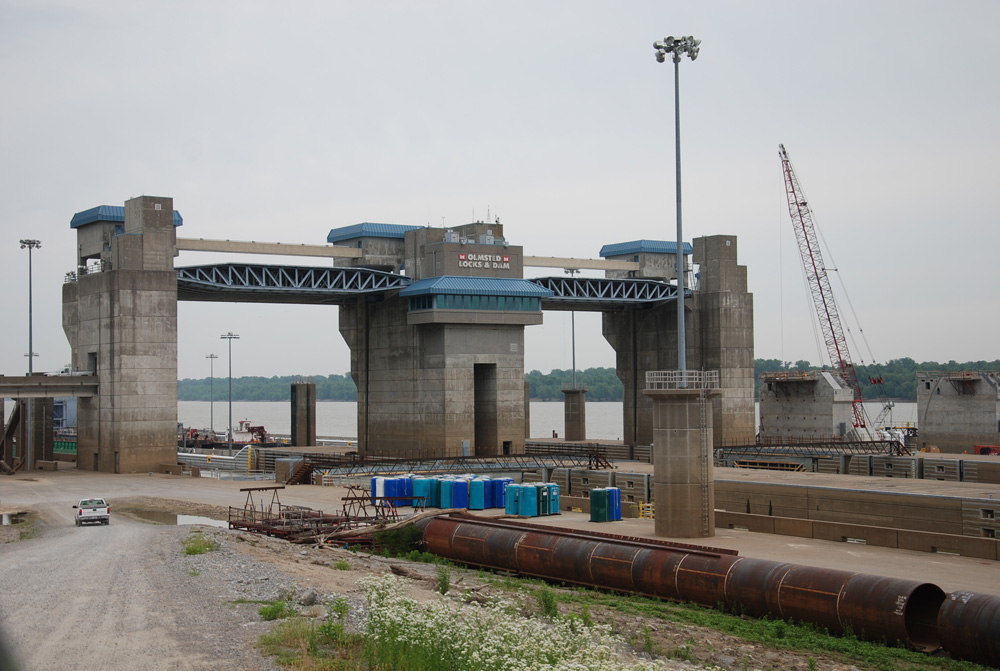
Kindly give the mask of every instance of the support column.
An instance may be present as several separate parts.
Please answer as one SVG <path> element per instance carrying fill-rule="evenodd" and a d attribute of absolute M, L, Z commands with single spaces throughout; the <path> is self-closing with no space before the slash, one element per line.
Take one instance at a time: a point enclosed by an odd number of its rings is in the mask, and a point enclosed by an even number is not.
<path fill-rule="evenodd" d="M 297 382 L 291 384 L 291 440 L 293 446 L 313 446 L 317 444 L 316 435 L 316 388 L 315 383 Z"/>
<path fill-rule="evenodd" d="M 712 466 L 712 397 L 720 394 L 719 389 L 707 389 L 696 383 L 684 388 L 647 388 L 643 393 L 653 402 L 653 496 L 656 508 L 654 532 L 656 536 L 676 538 L 701 538 L 714 536 L 715 523 L 714 510 L 714 478 Z"/>
<path fill-rule="evenodd" d="M 578 385 L 566 384 L 562 390 L 564 397 L 564 436 L 566 441 L 586 441 L 586 414 L 585 395 L 587 391 L 586 385 Z"/>

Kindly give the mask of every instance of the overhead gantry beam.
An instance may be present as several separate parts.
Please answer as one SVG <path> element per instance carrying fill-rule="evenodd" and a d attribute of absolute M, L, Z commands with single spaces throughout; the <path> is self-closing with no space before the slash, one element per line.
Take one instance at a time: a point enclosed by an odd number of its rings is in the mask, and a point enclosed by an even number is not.
<path fill-rule="evenodd" d="M 523 265 L 527 267 L 539 267 L 586 270 L 638 271 L 640 266 L 637 262 L 613 260 L 587 259 L 564 257 L 523 256 Z"/>
<path fill-rule="evenodd" d="M 179 251 L 189 251 L 235 253 L 336 258 L 360 258 L 363 250 L 353 247 L 325 245 L 292 244 L 265 242 L 178 238 L 175 245 Z"/>
<path fill-rule="evenodd" d="M 204 239 L 178 238 L 175 245 L 179 251 L 187 251 L 295 256 L 334 258 L 361 258 L 363 253 L 360 248 L 326 245 L 292 244 L 268 242 Z M 523 256 L 523 265 L 527 267 L 537 267 L 588 270 L 634 271 L 639 269 L 639 263 L 629 261 L 559 257 Z"/>
<path fill-rule="evenodd" d="M 98 389 L 98 383 L 97 376 L 92 374 L 73 374 L 67 375 L 0 376 L 0 398 L 50 398 L 70 396 L 75 397 L 85 397 L 96 396 Z"/>

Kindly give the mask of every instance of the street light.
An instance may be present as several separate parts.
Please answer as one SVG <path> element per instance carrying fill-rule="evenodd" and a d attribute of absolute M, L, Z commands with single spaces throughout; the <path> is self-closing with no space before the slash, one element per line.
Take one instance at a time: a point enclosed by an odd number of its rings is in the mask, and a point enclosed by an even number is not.
<path fill-rule="evenodd" d="M 214 360 L 219 357 L 213 353 L 211 353 L 204 358 L 210 359 L 210 428 L 214 435 Z"/>
<path fill-rule="evenodd" d="M 572 350 L 572 362 L 573 384 L 573 389 L 577 390 L 577 381 L 575 359 L 575 309 L 571 313 L 571 328 Z M 568 268 L 563 271 L 571 277 L 569 278 L 573 278 L 581 271 L 578 269 L 574 269 Z"/>
<path fill-rule="evenodd" d="M 29 351 L 26 356 L 28 357 L 28 375 L 33 375 L 33 360 L 36 355 L 33 350 L 33 310 L 32 287 L 32 250 L 41 247 L 40 241 L 32 239 L 20 239 L 20 249 L 28 248 L 29 258 Z M 32 432 L 32 413 L 33 399 L 27 399 L 27 444 L 25 452 L 27 469 L 32 470 L 32 443 L 33 439 Z"/>
<path fill-rule="evenodd" d="M 229 416 L 228 439 L 228 455 L 232 457 L 233 430 L 232 419 L 232 340 L 239 339 L 239 335 L 235 334 L 230 331 L 220 336 L 220 339 L 227 339 L 229 350 Z"/>
<path fill-rule="evenodd" d="M 675 133 L 676 167 L 676 269 L 678 281 L 677 312 L 678 336 L 678 368 L 681 378 L 680 383 L 682 387 L 686 386 L 686 347 L 684 313 L 684 272 L 682 222 L 680 126 L 679 91 L 679 64 L 682 54 L 687 53 L 692 61 L 696 59 L 699 53 L 701 41 L 689 36 L 677 38 L 671 36 L 653 43 L 657 62 L 664 63 L 669 53 L 674 64 L 675 84 Z"/>

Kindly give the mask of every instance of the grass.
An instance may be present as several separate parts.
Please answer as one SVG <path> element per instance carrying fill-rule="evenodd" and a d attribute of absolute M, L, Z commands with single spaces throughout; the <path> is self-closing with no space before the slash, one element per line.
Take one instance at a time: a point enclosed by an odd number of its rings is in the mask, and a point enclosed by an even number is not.
<path fill-rule="evenodd" d="M 296 610 L 287 601 L 274 601 L 269 602 L 258 610 L 259 615 L 266 621 L 271 621 L 288 618 L 297 614 Z"/>
<path fill-rule="evenodd" d="M 337 570 L 346 571 L 351 570 L 351 564 L 345 560 L 341 559 L 334 563 L 331 567 Z"/>
<path fill-rule="evenodd" d="M 200 555 L 210 551 L 214 551 L 218 549 L 218 543 L 214 540 L 205 536 L 202 532 L 195 532 L 186 539 L 184 549 L 185 555 Z"/>
<path fill-rule="evenodd" d="M 356 661 L 362 657 L 362 647 L 363 639 L 360 635 L 347 632 L 345 627 L 349 606 L 342 598 L 327 601 L 327 619 L 318 625 L 308 620 L 296 617 L 282 621 L 269 632 L 259 638 L 258 647 L 266 654 L 274 656 L 279 664 L 297 669 L 307 669 L 319 671 L 341 671 L 356 670 L 360 668 Z"/>
<path fill-rule="evenodd" d="M 26 517 L 19 525 L 19 534 L 18 540 L 22 541 L 31 539 L 35 537 L 37 530 L 34 523 L 34 518 L 30 517 Z"/>

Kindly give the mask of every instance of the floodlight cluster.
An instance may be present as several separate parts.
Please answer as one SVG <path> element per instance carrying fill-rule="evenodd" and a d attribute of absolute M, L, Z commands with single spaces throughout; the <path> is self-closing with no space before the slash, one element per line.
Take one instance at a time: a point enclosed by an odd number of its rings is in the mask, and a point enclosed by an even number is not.
<path fill-rule="evenodd" d="M 679 37 L 668 36 L 661 41 L 654 42 L 655 55 L 658 62 L 665 62 L 667 54 L 671 54 L 673 63 L 679 63 L 682 54 L 687 53 L 691 60 L 695 60 L 697 58 L 701 41 L 696 39 L 691 36 Z"/>

